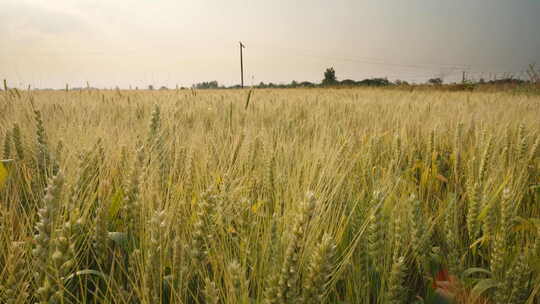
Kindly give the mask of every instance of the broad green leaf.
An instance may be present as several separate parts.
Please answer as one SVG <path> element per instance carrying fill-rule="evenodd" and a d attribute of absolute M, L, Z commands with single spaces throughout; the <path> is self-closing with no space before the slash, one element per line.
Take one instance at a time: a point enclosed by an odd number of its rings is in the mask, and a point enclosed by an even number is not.
<path fill-rule="evenodd" d="M 7 170 L 2 162 L 0 162 L 0 190 L 3 188 L 7 180 L 8 175 L 8 171 Z"/>
<path fill-rule="evenodd" d="M 473 274 L 480 273 L 486 274 L 490 276 L 493 274 L 488 270 L 483 268 L 476 267 L 473 267 L 468 269 L 463 272 L 463 276 L 467 277 Z"/>
<path fill-rule="evenodd" d="M 105 281 L 109 280 L 108 279 L 107 275 L 104 274 L 104 273 L 94 270 L 90 269 L 86 269 L 84 270 L 78 271 L 66 277 L 64 280 L 67 281 L 77 276 L 88 275 L 94 275 L 100 277 Z"/>
<path fill-rule="evenodd" d="M 471 303 L 475 303 L 476 300 L 486 291 L 499 285 L 498 281 L 494 279 L 482 279 L 475 285 L 471 292 L 472 296 Z"/>
<path fill-rule="evenodd" d="M 122 207 L 122 205 L 124 198 L 124 192 L 120 187 L 115 193 L 112 198 L 111 201 L 109 208 L 109 217 L 112 219 L 116 217 L 119 211 Z"/>
<path fill-rule="evenodd" d="M 111 240 L 119 247 L 125 250 L 127 249 L 128 241 L 127 234 L 123 232 L 109 232 L 108 235 Z"/>

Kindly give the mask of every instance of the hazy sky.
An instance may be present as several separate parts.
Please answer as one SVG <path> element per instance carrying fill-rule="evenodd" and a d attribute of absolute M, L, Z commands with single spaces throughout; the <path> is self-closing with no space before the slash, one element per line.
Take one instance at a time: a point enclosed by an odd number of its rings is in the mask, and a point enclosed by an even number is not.
<path fill-rule="evenodd" d="M 321 81 L 325 67 L 334 66 L 338 79 L 377 77 L 399 78 L 411 81 L 423 81 L 431 77 L 442 77 L 447 81 L 460 79 L 462 70 L 469 71 L 469 76 L 489 78 L 491 73 L 520 75 L 531 62 L 540 62 L 540 0 L 376 0 L 369 1 L 355 0 L 298 0 L 294 1 L 222 0 L 173 1 L 167 0 L 0 0 L 0 78 L 7 78 L 12 85 L 45 87 L 82 86 L 87 82 L 97 87 L 165 85 L 173 88 L 176 84 L 188 86 L 195 82 L 215 80 L 227 85 L 239 83 L 239 58 L 238 41 L 243 41 L 247 47 L 244 54 L 246 84 L 263 82 Z"/>

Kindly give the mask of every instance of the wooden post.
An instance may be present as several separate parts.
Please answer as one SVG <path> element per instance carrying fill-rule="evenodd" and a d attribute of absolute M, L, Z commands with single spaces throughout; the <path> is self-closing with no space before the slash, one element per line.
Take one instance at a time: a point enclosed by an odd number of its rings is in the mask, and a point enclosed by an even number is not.
<path fill-rule="evenodd" d="M 243 54 L 242 49 L 246 47 L 241 43 L 243 42 L 239 42 L 240 48 L 240 58 L 241 74 L 241 88 L 245 87 L 244 86 L 243 73 Z"/>

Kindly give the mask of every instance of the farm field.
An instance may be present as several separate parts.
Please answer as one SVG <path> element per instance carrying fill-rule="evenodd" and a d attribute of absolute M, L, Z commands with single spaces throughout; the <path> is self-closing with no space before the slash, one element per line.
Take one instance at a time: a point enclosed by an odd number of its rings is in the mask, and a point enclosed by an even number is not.
<path fill-rule="evenodd" d="M 523 93 L 414 91 L 363 88 L 354 89 L 99 91 L 0 91 L 0 303 L 376 303 L 540 303 L 540 96 Z"/>

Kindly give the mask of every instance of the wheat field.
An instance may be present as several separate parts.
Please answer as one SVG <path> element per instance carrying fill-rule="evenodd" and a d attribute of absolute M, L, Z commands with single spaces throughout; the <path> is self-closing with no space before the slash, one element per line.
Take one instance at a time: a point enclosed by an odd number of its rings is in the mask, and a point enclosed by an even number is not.
<path fill-rule="evenodd" d="M 523 93 L 413 91 L 363 88 L 355 89 L 104 91 L 22 91 L 13 89 L 0 92 L 0 303 L 8 303 L 408 303 L 540 303 L 540 96 Z"/>

